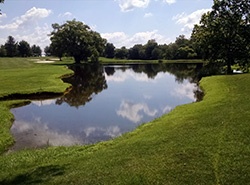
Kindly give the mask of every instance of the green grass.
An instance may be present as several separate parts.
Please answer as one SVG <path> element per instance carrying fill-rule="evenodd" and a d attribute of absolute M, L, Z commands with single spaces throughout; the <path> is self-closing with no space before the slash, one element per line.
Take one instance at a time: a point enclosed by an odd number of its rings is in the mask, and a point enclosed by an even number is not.
<path fill-rule="evenodd" d="M 102 64 L 120 64 L 141 63 L 159 63 L 159 61 L 163 63 L 203 63 L 203 60 L 197 59 L 181 60 L 164 60 L 166 59 L 162 60 L 136 60 L 122 59 L 118 59 L 114 58 L 110 59 L 108 58 L 100 57 L 100 59 L 99 59 Z"/>
<path fill-rule="evenodd" d="M 12 94 L 28 94 L 42 92 L 63 92 L 67 86 L 67 84 L 65 84 L 60 80 L 60 76 L 66 73 L 71 73 L 65 66 L 59 66 L 48 64 L 36 64 L 34 59 L 28 58 L 0 58 L 0 75 L 1 83 L 0 94 L 0 98 L 7 95 Z"/>
<path fill-rule="evenodd" d="M 0 159 L 0 184 L 125 184 L 174 184 L 178 185 L 197 184 L 214 184 L 219 185 L 226 184 L 249 184 L 250 174 L 250 135 L 250 102 L 250 74 L 242 74 L 244 75 L 220 76 L 209 77 L 201 79 L 201 85 L 205 92 L 204 100 L 198 103 L 179 106 L 170 113 L 140 127 L 134 131 L 111 141 L 103 142 L 95 145 L 68 147 L 54 147 L 38 150 L 29 150 L 8 154 L 1 154 Z M 7 105 L 2 103 L 0 111 L 1 134 L 5 135 L 4 143 L 11 143 L 11 139 L 7 132 L 13 118 L 8 111 Z M 53 70 L 63 71 L 60 65 Z M 51 67 L 51 64 L 46 66 Z"/>

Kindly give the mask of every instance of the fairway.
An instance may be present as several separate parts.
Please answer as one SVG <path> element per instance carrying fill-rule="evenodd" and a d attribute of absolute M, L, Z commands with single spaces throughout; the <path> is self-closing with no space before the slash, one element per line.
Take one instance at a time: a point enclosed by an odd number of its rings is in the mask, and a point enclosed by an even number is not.
<path fill-rule="evenodd" d="M 236 184 L 241 185 L 250 183 L 250 136 L 250 106 L 249 101 L 250 85 L 250 74 L 235 75 L 215 76 L 203 78 L 200 83 L 205 95 L 203 101 L 195 103 L 179 106 L 167 114 L 149 123 L 144 124 L 132 132 L 125 134 L 114 140 L 86 146 L 62 147 L 50 147 L 38 150 L 27 150 L 9 154 L 3 153 L 13 141 L 9 131 L 13 117 L 9 112 L 9 108 L 20 101 L 0 101 L 0 129 L 1 135 L 0 150 L 2 154 L 0 158 L 0 184 L 108 184 L 174 184 L 178 185 L 195 184 Z M 15 62 L 11 58 L 9 63 L 0 59 L 0 84 L 2 88 L 0 92 L 0 97 L 13 93 L 62 92 L 68 86 L 60 81 L 60 76 L 71 73 L 64 65 L 46 64 L 35 64 L 28 60 Z M 9 82 L 2 81 L 4 77 Z"/>

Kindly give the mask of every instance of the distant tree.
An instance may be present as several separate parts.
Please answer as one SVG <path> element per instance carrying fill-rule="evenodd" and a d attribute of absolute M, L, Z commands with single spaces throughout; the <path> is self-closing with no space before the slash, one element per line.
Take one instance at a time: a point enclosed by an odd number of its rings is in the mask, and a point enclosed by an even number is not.
<path fill-rule="evenodd" d="M 176 38 L 175 43 L 178 47 L 183 47 L 188 46 L 190 42 L 188 38 L 187 40 L 185 37 L 185 35 L 180 35 Z"/>
<path fill-rule="evenodd" d="M 22 57 L 27 57 L 31 56 L 31 49 L 29 43 L 23 40 L 19 42 L 17 48 L 18 46 L 18 55 Z"/>
<path fill-rule="evenodd" d="M 172 59 L 177 59 L 178 58 L 177 55 L 178 49 L 178 45 L 175 43 L 170 43 L 166 49 L 165 58 L 165 59 L 174 60 Z"/>
<path fill-rule="evenodd" d="M 51 56 L 52 53 L 51 48 L 50 46 L 46 46 L 44 49 L 45 56 Z"/>
<path fill-rule="evenodd" d="M 115 46 L 111 43 L 107 43 L 105 47 L 105 49 L 104 56 L 108 58 L 114 58 L 115 54 Z"/>
<path fill-rule="evenodd" d="M 57 35 L 50 38 L 52 42 L 51 43 L 49 47 L 51 52 L 51 55 L 57 56 L 60 60 L 61 61 L 63 56 L 66 51 L 66 48 L 64 42 L 63 44 L 64 39 L 62 39 L 63 37 L 62 33 L 58 31 L 61 29 L 59 24 L 55 23 L 57 24 L 52 24 L 53 29 L 57 31 L 56 33 Z"/>
<path fill-rule="evenodd" d="M 190 48 L 192 47 L 186 46 L 182 46 L 184 47 L 179 47 L 177 51 L 177 57 L 175 58 L 180 59 L 193 59 L 197 57 L 197 55 L 194 50 L 195 49 Z"/>
<path fill-rule="evenodd" d="M 151 55 L 151 59 L 155 60 L 158 59 L 162 59 L 163 54 L 162 51 L 158 45 L 157 47 L 155 47 L 152 51 Z"/>
<path fill-rule="evenodd" d="M 98 60 L 98 57 L 104 52 L 104 48 L 106 43 L 105 39 L 101 38 L 100 34 L 91 30 L 90 27 L 79 21 L 73 20 L 72 21 L 68 21 L 65 23 L 61 25 L 57 24 L 53 24 L 52 26 L 54 30 L 52 31 L 51 36 L 51 47 L 54 54 L 57 54 L 57 56 L 61 56 L 64 54 L 74 57 L 75 63 L 79 63 L 82 61 L 87 61 L 90 56 L 92 60 Z"/>
<path fill-rule="evenodd" d="M 6 57 L 7 53 L 4 45 L 1 45 L 0 48 L 0 57 Z"/>
<path fill-rule="evenodd" d="M 36 45 L 33 45 L 31 48 L 31 52 L 33 56 L 41 56 L 42 55 L 42 51 L 40 47 Z"/>
<path fill-rule="evenodd" d="M 152 53 L 154 49 L 158 46 L 157 42 L 153 39 L 151 41 L 150 39 L 144 47 L 145 47 L 145 55 L 147 60 L 157 59 L 157 56 L 153 56 Z"/>
<path fill-rule="evenodd" d="M 8 37 L 8 38 L 4 46 L 5 46 L 6 52 L 6 56 L 9 57 L 13 57 L 17 55 L 17 44 L 14 38 L 15 37 L 9 36 Z"/>
<path fill-rule="evenodd" d="M 219 62 L 223 62 L 227 67 L 227 74 L 232 72 L 231 66 L 236 63 L 242 66 L 249 65 L 250 51 L 249 53 L 250 43 L 250 5 L 249 1 L 243 0 L 214 0 L 214 4 L 211 11 L 203 15 L 199 25 L 195 25 L 192 35 L 192 39 L 196 47 L 197 48 L 201 48 L 201 51 L 203 58 L 208 60 L 212 63 Z"/>
<path fill-rule="evenodd" d="M 121 49 L 116 49 L 115 52 L 115 58 L 122 59 L 126 59 L 128 56 L 128 49 L 125 48 L 127 47 L 122 46 L 124 47 L 119 48 Z"/>
<path fill-rule="evenodd" d="M 129 50 L 129 54 L 128 58 L 131 59 L 141 59 L 141 60 L 145 59 L 145 49 L 143 45 L 141 44 L 137 44 L 135 45 L 131 48 Z"/>

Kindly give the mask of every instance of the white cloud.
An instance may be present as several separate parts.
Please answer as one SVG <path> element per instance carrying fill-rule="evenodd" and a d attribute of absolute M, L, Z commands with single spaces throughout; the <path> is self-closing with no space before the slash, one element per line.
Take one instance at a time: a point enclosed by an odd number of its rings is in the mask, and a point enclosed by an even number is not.
<path fill-rule="evenodd" d="M 114 0 L 118 2 L 122 12 L 125 12 L 132 11 L 136 8 L 147 8 L 151 1 L 152 0 Z M 163 2 L 168 4 L 170 5 L 176 3 L 176 0 L 163 0 Z M 154 0 L 157 1 L 159 0 Z"/>
<path fill-rule="evenodd" d="M 184 12 L 173 17 L 172 19 L 176 21 L 177 24 L 182 25 L 183 25 L 182 31 L 186 33 L 190 34 L 195 24 L 198 24 L 200 20 L 202 15 L 207 12 L 211 10 L 212 9 L 200 9 L 202 10 L 198 10 L 188 15 Z"/>
<path fill-rule="evenodd" d="M 62 14 L 57 15 L 59 16 L 57 17 L 64 17 L 69 18 L 73 16 L 74 15 L 70 12 L 66 12 Z"/>
<path fill-rule="evenodd" d="M 7 40 L 7 35 L 5 34 L 11 34 L 15 39 L 17 41 L 25 40 L 26 41 L 31 45 L 35 44 L 40 46 L 41 48 L 42 49 L 50 43 L 50 41 L 48 35 L 51 31 L 51 27 L 46 24 L 42 25 L 41 20 L 49 16 L 52 12 L 51 10 L 40 8 L 32 7 L 34 8 L 29 9 L 26 13 L 20 16 L 15 18 L 10 22 L 6 24 L 1 24 L 0 27 L 2 40 L 1 38 L 0 42 L 3 43 Z M 4 40 L 2 37 L 6 37 Z"/>
<path fill-rule="evenodd" d="M 176 3 L 176 0 L 162 0 L 168 4 L 172 4 Z"/>
<path fill-rule="evenodd" d="M 105 33 L 101 34 L 102 37 L 107 39 L 108 41 L 109 42 L 114 44 L 115 46 L 115 47 L 119 48 L 123 46 L 129 48 L 135 45 L 136 44 L 146 44 L 148 40 L 155 39 L 158 44 L 162 44 L 169 43 L 170 41 L 170 39 L 166 38 L 166 37 L 158 33 L 158 30 L 154 30 L 152 31 L 138 32 L 131 36 L 126 34 L 123 32 Z"/>
<path fill-rule="evenodd" d="M 149 12 L 150 13 L 145 13 L 144 18 L 148 18 L 153 16 L 153 14 Z"/>
<path fill-rule="evenodd" d="M 40 46 L 42 50 L 45 46 L 49 45 L 50 41 L 50 39 L 48 35 L 52 30 L 52 28 L 46 24 L 41 27 L 39 26 L 35 27 L 35 29 L 31 32 L 30 33 L 18 34 L 14 35 L 13 33 L 13 37 L 18 41 L 24 40 L 31 44 L 32 45 L 34 44 Z"/>
<path fill-rule="evenodd" d="M 123 12 L 126 12 L 134 10 L 134 8 L 145 8 L 149 5 L 150 1 L 151 0 L 116 0 L 114 1 L 118 1 L 120 7 Z"/>
<path fill-rule="evenodd" d="M 110 42 L 113 43 L 116 47 L 123 46 L 122 42 L 123 43 L 125 43 L 128 37 L 128 35 L 127 35 L 123 32 L 114 32 L 112 33 L 101 33 L 101 35 L 102 37 L 107 39 L 109 43 Z"/>
<path fill-rule="evenodd" d="M 47 10 L 47 9 L 33 7 L 29 10 L 23 15 L 19 17 L 14 18 L 13 22 L 9 24 L 4 25 L 0 25 L 0 29 L 7 29 L 11 30 L 18 31 L 18 29 L 27 27 L 28 26 L 34 26 L 34 23 L 36 23 L 41 19 L 48 17 L 52 12 L 51 10 Z"/>

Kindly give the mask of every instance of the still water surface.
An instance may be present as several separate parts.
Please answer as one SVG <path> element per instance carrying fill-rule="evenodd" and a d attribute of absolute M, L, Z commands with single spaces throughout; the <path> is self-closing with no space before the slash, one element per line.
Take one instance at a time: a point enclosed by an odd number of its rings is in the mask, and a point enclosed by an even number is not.
<path fill-rule="evenodd" d="M 73 66 L 69 67 L 74 71 L 74 75 L 63 78 L 63 82 L 71 84 L 71 87 L 67 89 L 64 96 L 52 99 L 32 101 L 29 105 L 12 109 L 15 119 L 11 131 L 16 141 L 11 150 L 18 150 L 26 148 L 39 148 L 49 146 L 61 146 L 80 145 L 93 143 L 114 138 L 126 132 L 131 131 L 141 124 L 152 120 L 170 111 L 178 105 L 196 101 L 197 95 L 197 86 L 194 79 L 195 70 L 198 68 L 195 64 L 190 67 L 175 67 L 170 69 L 169 65 L 161 64 L 149 65 L 106 66 L 89 65 Z"/>

